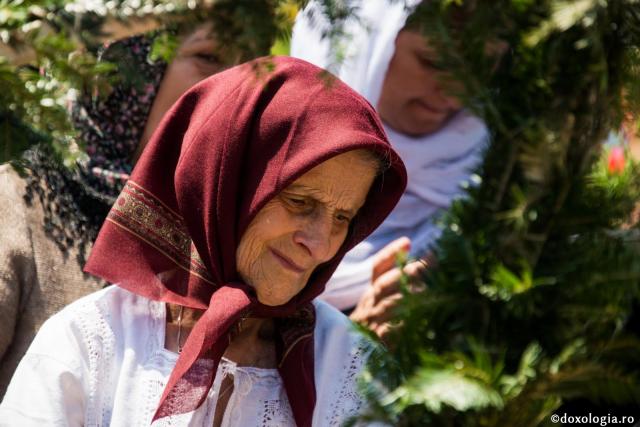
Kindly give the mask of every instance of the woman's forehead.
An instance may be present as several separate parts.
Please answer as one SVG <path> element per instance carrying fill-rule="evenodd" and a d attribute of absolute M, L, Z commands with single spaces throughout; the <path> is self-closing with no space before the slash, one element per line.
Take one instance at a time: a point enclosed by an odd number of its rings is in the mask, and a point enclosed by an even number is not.
<path fill-rule="evenodd" d="M 286 190 L 293 191 L 301 191 L 317 197 L 321 200 L 330 203 L 336 203 L 353 205 L 357 208 L 364 201 L 377 172 L 377 165 L 374 159 L 359 151 L 351 151 L 328 159 L 297 178 Z M 344 208 L 354 209 L 354 206 L 345 206 Z"/>

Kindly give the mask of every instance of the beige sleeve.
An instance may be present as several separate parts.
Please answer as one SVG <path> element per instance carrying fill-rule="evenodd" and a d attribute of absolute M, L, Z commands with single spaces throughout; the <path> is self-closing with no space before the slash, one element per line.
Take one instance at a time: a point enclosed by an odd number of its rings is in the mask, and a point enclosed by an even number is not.
<path fill-rule="evenodd" d="M 0 326 L 0 359 L 1 361 L 13 339 L 15 327 L 27 297 L 37 277 L 30 231 L 25 218 L 27 207 L 23 197 L 25 189 L 25 181 L 8 165 L 0 165 Z"/>

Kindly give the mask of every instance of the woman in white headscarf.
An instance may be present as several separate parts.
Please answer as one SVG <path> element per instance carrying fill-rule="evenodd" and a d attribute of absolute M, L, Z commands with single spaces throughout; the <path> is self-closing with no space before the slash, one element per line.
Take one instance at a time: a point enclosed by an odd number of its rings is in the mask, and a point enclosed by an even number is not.
<path fill-rule="evenodd" d="M 474 166 L 478 164 L 487 134 L 484 124 L 466 111 L 443 83 L 444 72 L 433 64 L 434 53 L 418 29 L 406 25 L 407 19 L 420 1 L 363 0 L 355 3 L 357 13 L 345 23 L 342 34 L 332 36 L 320 2 L 313 1 L 298 15 L 291 44 L 291 55 L 307 60 L 332 72 L 369 100 L 381 116 L 391 143 L 405 162 L 409 176 L 408 187 L 394 211 L 374 233 L 347 254 L 321 297 L 341 310 L 353 310 L 350 318 L 368 326 L 382 336 L 387 332 L 392 309 L 401 297 L 398 284 L 401 273 L 395 266 L 396 255 L 401 251 L 408 251 L 412 258 L 424 259 L 441 232 L 434 220 L 462 191 L 463 184 L 469 181 Z M 405 272 L 416 276 L 425 264 L 417 261 L 407 265 Z"/>

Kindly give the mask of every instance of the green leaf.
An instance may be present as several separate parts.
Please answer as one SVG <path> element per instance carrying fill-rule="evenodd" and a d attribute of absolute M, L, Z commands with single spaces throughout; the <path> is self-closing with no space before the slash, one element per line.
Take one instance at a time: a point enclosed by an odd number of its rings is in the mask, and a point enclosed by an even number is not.
<path fill-rule="evenodd" d="M 467 377 L 463 374 L 451 369 L 421 369 L 404 384 L 391 392 L 382 400 L 381 405 L 395 405 L 395 410 L 401 411 L 411 405 L 422 405 L 430 411 L 440 413 L 446 406 L 460 411 L 464 411 L 472 409 L 481 409 L 490 406 L 499 407 L 504 404 L 498 392 L 489 386 L 478 381 Z"/>
<path fill-rule="evenodd" d="M 532 31 L 524 37 L 524 44 L 530 47 L 537 45 L 544 39 L 554 32 L 561 31 L 565 31 L 581 22 L 585 22 L 585 15 L 599 4 L 599 0 L 575 0 L 573 1 L 556 1 L 553 7 L 553 11 L 549 19 L 541 24 L 539 27 Z"/>

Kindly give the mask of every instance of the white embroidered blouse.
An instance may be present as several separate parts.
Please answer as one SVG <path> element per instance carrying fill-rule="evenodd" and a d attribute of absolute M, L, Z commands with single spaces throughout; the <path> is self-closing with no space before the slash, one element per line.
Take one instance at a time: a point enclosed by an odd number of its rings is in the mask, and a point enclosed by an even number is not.
<path fill-rule="evenodd" d="M 83 298 L 67 307 L 44 324 L 16 371 L 0 409 L 0 426 L 149 426 L 165 385 L 177 360 L 178 355 L 164 348 L 165 322 L 165 304 L 143 298 L 118 287 L 113 286 Z M 357 391 L 356 379 L 368 352 L 368 345 L 352 328 L 347 318 L 324 302 L 314 302 L 316 308 L 315 349 L 315 366 L 316 404 L 312 421 L 313 426 L 338 426 L 361 409 L 362 401 Z M 219 366 L 215 381 L 205 402 L 195 412 L 159 419 L 152 426 L 212 426 L 215 412 L 215 404 L 224 376 L 233 375 L 234 390 L 226 407 L 222 427 L 277 426 L 296 426 L 282 381 L 277 370 L 235 366 L 233 362 L 223 359 Z"/>

